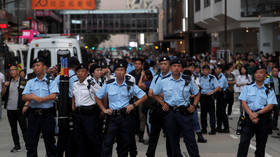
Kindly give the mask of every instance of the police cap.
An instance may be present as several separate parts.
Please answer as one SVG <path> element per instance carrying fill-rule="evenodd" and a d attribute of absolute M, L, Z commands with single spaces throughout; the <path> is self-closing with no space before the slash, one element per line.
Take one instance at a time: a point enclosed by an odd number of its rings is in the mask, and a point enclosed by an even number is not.
<path fill-rule="evenodd" d="M 183 62 L 179 59 L 175 58 L 177 59 L 173 59 L 170 64 L 170 65 L 177 64 L 183 65 Z"/>
<path fill-rule="evenodd" d="M 114 70 L 115 72 L 116 69 L 121 67 L 126 69 L 126 65 L 125 62 L 119 61 L 121 62 L 119 62 L 115 65 Z"/>
<path fill-rule="evenodd" d="M 88 66 L 84 64 L 80 64 L 80 65 L 76 67 L 75 71 L 78 71 L 80 69 L 84 69 L 88 70 Z"/>
<path fill-rule="evenodd" d="M 90 73 L 93 73 L 95 69 L 100 68 L 102 68 L 102 65 L 100 64 L 95 64 L 91 65 L 90 69 Z"/>
<path fill-rule="evenodd" d="M 260 63 L 261 64 L 257 65 L 255 70 L 254 73 L 259 70 L 263 69 L 266 70 L 266 66 L 265 68 L 264 64 Z"/>
<path fill-rule="evenodd" d="M 35 58 L 32 62 L 32 67 L 35 63 L 42 62 L 45 66 L 46 64 L 46 63 L 45 59 L 41 58 L 43 57 L 37 57 L 39 58 Z"/>
<path fill-rule="evenodd" d="M 201 68 L 204 69 L 210 69 L 209 65 L 205 65 Z"/>
<path fill-rule="evenodd" d="M 168 56 L 164 56 L 160 58 L 159 62 L 166 61 L 170 61 L 170 58 Z"/>
<path fill-rule="evenodd" d="M 215 66 L 215 70 L 217 68 L 221 69 L 225 68 L 222 66 L 224 65 L 218 64 Z"/>
<path fill-rule="evenodd" d="M 108 66 L 106 62 L 102 62 L 101 64 L 101 68 L 107 68 Z"/>

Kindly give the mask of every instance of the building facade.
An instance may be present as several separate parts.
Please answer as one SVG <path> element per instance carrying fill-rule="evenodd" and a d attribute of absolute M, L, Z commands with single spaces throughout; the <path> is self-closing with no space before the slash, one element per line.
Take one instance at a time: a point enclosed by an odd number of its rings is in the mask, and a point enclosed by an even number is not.
<path fill-rule="evenodd" d="M 211 36 L 211 48 L 217 50 L 221 50 L 227 48 L 233 53 L 240 52 L 257 52 L 259 45 L 258 39 L 259 33 L 258 29 L 259 27 L 259 20 L 258 16 L 256 12 L 256 7 L 248 8 L 248 4 L 254 2 L 254 0 L 227 0 L 227 16 L 225 16 L 225 0 L 195 0 L 194 7 L 194 23 L 199 26 L 207 30 L 207 31 Z M 225 17 L 227 21 L 227 40 L 225 40 L 225 34 L 224 36 L 225 28 Z M 224 42 L 227 41 L 227 44 Z"/>

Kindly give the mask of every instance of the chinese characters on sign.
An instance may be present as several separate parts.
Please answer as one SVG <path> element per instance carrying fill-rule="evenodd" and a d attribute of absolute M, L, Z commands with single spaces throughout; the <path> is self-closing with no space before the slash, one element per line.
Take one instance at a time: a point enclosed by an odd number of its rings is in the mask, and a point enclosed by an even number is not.
<path fill-rule="evenodd" d="M 95 0 L 32 0 L 32 9 L 36 10 L 37 9 L 45 9 L 62 10 L 91 10 L 95 9 L 96 5 L 95 4 Z"/>

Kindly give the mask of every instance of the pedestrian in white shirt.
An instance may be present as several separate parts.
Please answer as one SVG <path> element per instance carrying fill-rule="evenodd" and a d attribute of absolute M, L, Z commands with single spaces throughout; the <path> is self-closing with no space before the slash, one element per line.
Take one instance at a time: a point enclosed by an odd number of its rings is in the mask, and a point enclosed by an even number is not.
<path fill-rule="evenodd" d="M 239 71 L 240 73 L 241 74 L 237 77 L 236 84 L 236 91 L 238 94 L 239 95 L 245 86 L 251 83 L 252 81 L 251 74 L 250 76 L 247 72 L 247 70 L 245 66 L 242 66 Z M 243 109 L 241 104 L 241 100 L 240 102 L 240 113 L 243 114 Z"/>

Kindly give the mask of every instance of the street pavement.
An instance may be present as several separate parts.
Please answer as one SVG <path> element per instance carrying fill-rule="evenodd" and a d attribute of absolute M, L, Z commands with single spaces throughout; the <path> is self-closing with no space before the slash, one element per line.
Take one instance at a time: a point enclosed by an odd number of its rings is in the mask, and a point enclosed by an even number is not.
<path fill-rule="evenodd" d="M 221 134 L 219 133 L 215 135 L 204 135 L 208 142 L 204 144 L 198 144 L 201 157 L 235 157 L 237 153 L 240 137 L 235 134 L 236 125 L 239 115 L 239 102 L 235 102 L 233 109 L 233 113 L 229 120 L 231 129 L 229 134 Z M 21 152 L 13 153 L 9 153 L 13 145 L 9 125 L 7 120 L 6 111 L 3 111 L 2 121 L 0 119 L 0 157 L 26 157 L 26 151 L 24 148 Z M 280 157 L 280 138 L 276 136 L 276 131 L 269 137 L 267 144 L 266 151 L 266 157 Z M 165 138 L 161 135 L 157 148 L 156 157 L 166 157 Z M 138 157 L 145 157 L 145 153 L 147 149 L 147 145 L 141 143 L 137 143 L 138 153 Z M 38 149 L 38 153 L 39 157 L 45 157 L 45 151 L 43 141 L 43 139 L 40 139 Z M 254 152 L 256 148 L 255 139 L 252 139 L 249 151 L 248 157 L 254 157 Z M 185 157 L 188 156 L 186 147 L 184 144 L 183 139 L 181 139 L 181 149 Z M 116 143 L 114 149 L 113 156 L 117 157 L 115 149 Z M 145 135 L 145 138 L 148 139 L 147 135 Z M 280 123 L 278 126 L 280 127 Z"/>

